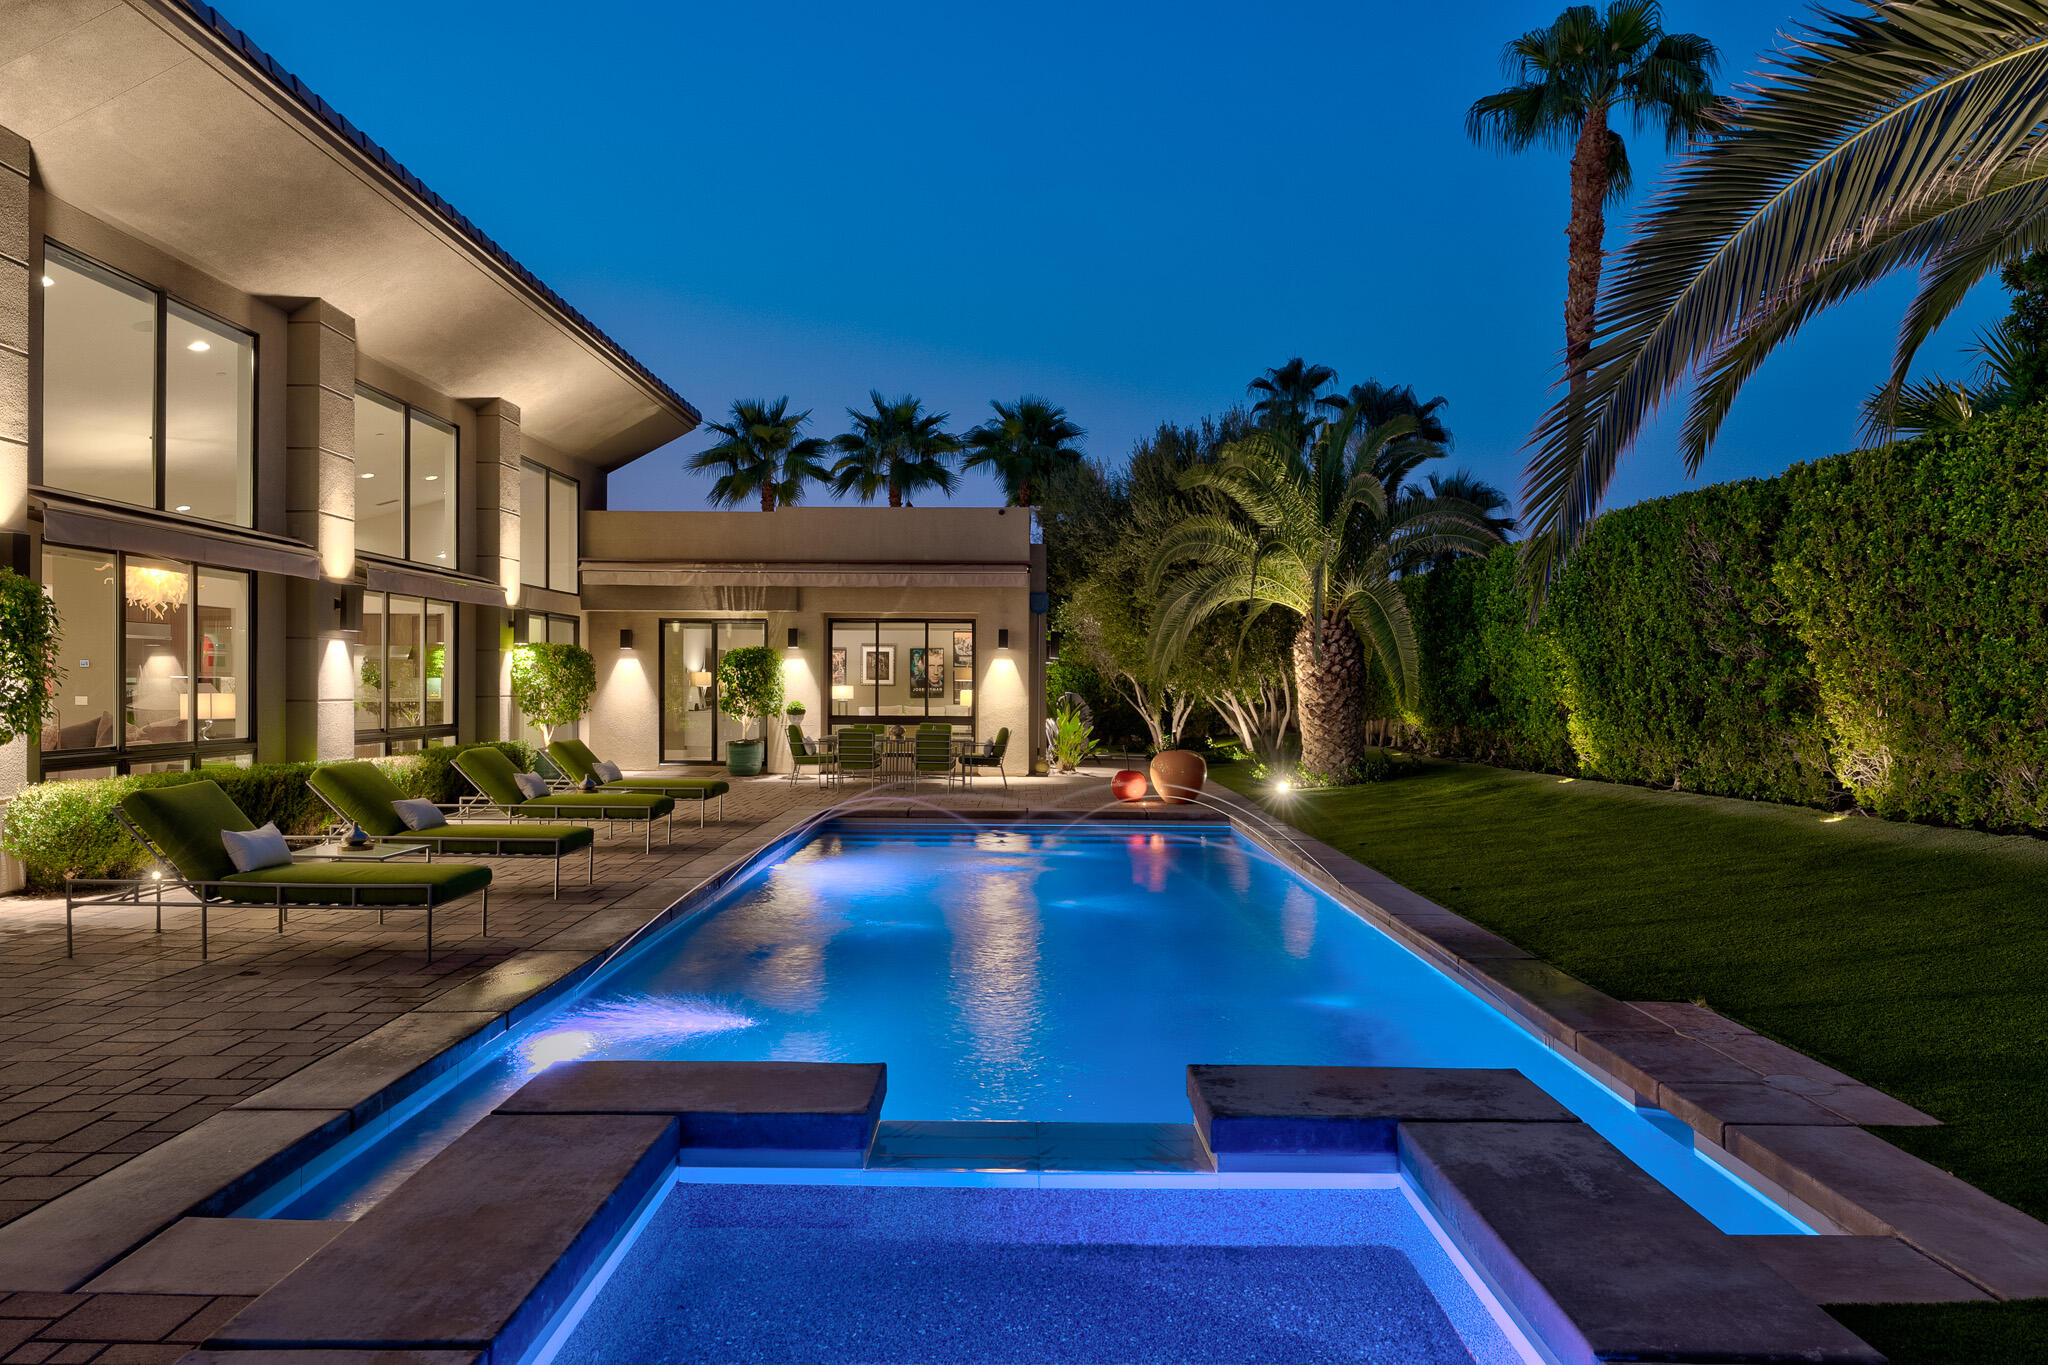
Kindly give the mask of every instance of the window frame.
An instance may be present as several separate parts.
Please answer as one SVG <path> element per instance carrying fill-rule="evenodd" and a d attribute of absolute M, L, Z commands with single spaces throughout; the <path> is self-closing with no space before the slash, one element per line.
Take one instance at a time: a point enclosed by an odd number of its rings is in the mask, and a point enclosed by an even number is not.
<path fill-rule="evenodd" d="M 193 738 L 154 744 L 130 744 L 126 738 L 126 723 L 115 724 L 113 746 L 75 749 L 42 750 L 38 734 L 37 752 L 40 770 L 46 775 L 84 768 L 110 768 L 118 775 L 127 775 L 132 765 L 187 761 L 187 771 L 203 767 L 209 759 L 255 754 L 260 730 L 260 707 L 249 707 L 247 736 L 210 740 L 198 738 L 198 672 L 188 664 L 185 696 L 192 702 Z M 198 659 L 198 580 L 201 573 L 239 576 L 245 581 L 248 655 L 244 670 L 247 682 L 255 682 L 260 610 L 254 572 L 198 562 L 172 559 L 188 572 L 192 607 L 187 616 L 187 661 Z M 105 556 L 113 559 L 116 607 L 121 607 L 129 553 L 50 541 L 41 548 Z M 126 711 L 127 632 L 116 615 L 113 648 L 117 716 Z M 45 584 L 48 576 L 39 561 L 38 575 Z M 254 697 L 253 686 L 236 695 Z M 143 553 L 135 557 L 154 560 L 162 557 Z"/>
<path fill-rule="evenodd" d="M 357 727 L 353 732 L 356 749 L 376 745 L 383 755 L 413 751 L 394 749 L 395 744 L 412 744 L 416 747 L 434 747 L 444 736 L 451 740 L 458 735 L 464 678 L 460 670 L 462 625 L 458 602 L 421 595 L 380 591 L 375 594 L 382 602 L 379 662 L 380 727 Z M 433 616 L 432 607 L 437 604 L 446 608 L 449 631 L 445 659 L 454 676 L 451 687 L 444 678 L 443 700 L 447 719 L 436 724 L 392 727 L 388 723 L 392 711 L 391 632 L 390 601 L 394 596 L 421 603 L 422 649 L 430 648 L 424 638 L 424 623 Z M 351 657 L 352 686 L 360 683 L 360 664 Z M 351 714 L 360 715 L 360 702 L 351 691 Z M 421 674 L 423 709 L 426 676 Z"/>
<path fill-rule="evenodd" d="M 580 542 L 581 480 L 535 460 L 521 457 L 521 473 L 530 468 L 542 474 L 544 495 L 540 507 L 541 531 L 540 580 L 528 577 L 531 569 L 521 549 L 521 585 L 573 595 L 580 593 Z M 575 538 L 570 559 L 576 566 L 574 582 L 564 588 L 550 581 L 553 560 L 553 486 L 556 481 L 568 484 L 574 492 L 573 502 L 577 512 L 571 532 Z M 523 521 L 532 511 L 524 505 L 523 493 L 520 514 Z"/>
<path fill-rule="evenodd" d="M 915 713 L 886 716 L 879 714 L 862 715 L 857 712 L 842 712 L 832 693 L 830 650 L 834 647 L 836 633 L 839 627 L 871 626 L 870 642 L 879 644 L 882 626 L 922 626 L 927 650 L 932 649 L 931 630 L 937 625 L 948 629 L 945 645 L 950 689 L 958 689 L 952 672 L 950 631 L 965 624 L 975 640 L 975 669 L 981 666 L 979 618 L 972 615 L 944 617 L 904 616 L 827 616 L 825 623 L 823 659 L 817 674 L 825 706 L 827 731 L 851 724 L 892 724 L 944 721 L 955 728 L 965 728 L 971 738 L 979 735 L 981 689 L 970 674 L 969 686 L 973 696 L 967 715 L 933 715 L 929 708 L 930 696 L 923 698 L 927 709 L 920 715 Z M 872 697 L 878 697 L 879 684 L 849 683 L 856 691 L 851 703 L 859 704 L 858 688 L 868 686 Z M 848 657 L 849 680 L 857 670 L 857 661 Z M 902 664 L 907 673 L 907 657 Z"/>
<path fill-rule="evenodd" d="M 35 340 L 38 365 L 35 386 L 35 444 L 41 485 L 62 492 L 221 526 L 255 530 L 257 493 L 261 486 L 262 453 L 261 334 L 145 279 L 46 236 L 40 240 L 35 272 L 38 280 L 47 276 L 50 252 L 126 281 L 152 296 L 154 307 L 154 346 L 151 449 L 153 503 L 133 503 L 50 482 L 47 449 L 44 439 L 48 299 L 39 290 Z M 247 489 L 237 489 L 238 503 L 246 492 L 249 508 L 249 521 L 229 521 L 171 510 L 166 505 L 165 491 L 167 480 L 169 305 L 173 304 L 248 340 L 255 383 L 251 384 L 249 418 L 251 438 Z"/>
<path fill-rule="evenodd" d="M 367 394 L 380 401 L 395 406 L 400 412 L 400 555 L 393 556 L 372 550 L 359 551 L 375 558 L 459 572 L 461 560 L 461 531 L 459 510 L 462 504 L 462 445 L 460 429 L 457 424 L 383 390 L 356 380 L 352 402 Z M 455 484 L 451 498 L 457 510 L 450 523 L 448 560 L 416 559 L 412 552 L 414 512 L 412 500 L 412 428 L 415 417 L 446 429 L 455 442 L 453 477 Z M 361 486 L 358 481 L 355 496 L 359 503 Z"/>

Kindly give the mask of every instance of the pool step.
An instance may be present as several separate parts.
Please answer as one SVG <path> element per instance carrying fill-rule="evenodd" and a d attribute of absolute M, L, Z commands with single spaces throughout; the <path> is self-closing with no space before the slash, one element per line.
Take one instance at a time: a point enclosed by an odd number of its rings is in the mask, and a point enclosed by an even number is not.
<path fill-rule="evenodd" d="M 869 1169 L 966 1170 L 996 1172 L 1127 1172 L 1204 1171 L 1208 1169 L 1193 1124 L 1144 1124 L 1029 1122 L 882 1122 L 867 1161 Z"/>

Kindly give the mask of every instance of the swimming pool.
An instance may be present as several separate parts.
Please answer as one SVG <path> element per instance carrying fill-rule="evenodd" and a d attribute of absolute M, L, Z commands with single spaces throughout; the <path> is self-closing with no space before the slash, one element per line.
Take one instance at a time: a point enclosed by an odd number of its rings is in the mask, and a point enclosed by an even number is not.
<path fill-rule="evenodd" d="M 833 823 L 727 885 L 706 910 L 648 936 L 546 1013 L 513 1031 L 300 1178 L 253 1201 L 244 1214 L 301 1218 L 353 1217 L 542 1068 L 585 1057 L 887 1062 L 886 1120 L 1186 1123 L 1185 1066 L 1194 1062 L 1517 1068 L 1727 1233 L 1790 1233 L 1810 1230 L 1695 1148 L 1692 1131 L 1663 1113 L 1633 1107 L 1515 1022 L 1224 826 L 1136 830 L 880 826 Z"/>

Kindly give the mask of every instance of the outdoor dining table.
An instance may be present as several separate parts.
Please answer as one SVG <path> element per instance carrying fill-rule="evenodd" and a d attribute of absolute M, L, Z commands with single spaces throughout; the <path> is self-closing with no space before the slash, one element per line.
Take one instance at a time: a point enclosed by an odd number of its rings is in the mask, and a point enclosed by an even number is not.
<path fill-rule="evenodd" d="M 881 760 L 881 772 L 884 777 L 903 777 L 914 773 L 917 738 L 914 733 L 899 737 L 880 735 L 876 736 L 876 748 Z M 956 762 L 964 756 L 993 753 L 993 741 L 955 737 L 950 742 L 951 753 Z M 836 755 L 839 736 L 835 733 L 808 741 L 824 752 Z"/>

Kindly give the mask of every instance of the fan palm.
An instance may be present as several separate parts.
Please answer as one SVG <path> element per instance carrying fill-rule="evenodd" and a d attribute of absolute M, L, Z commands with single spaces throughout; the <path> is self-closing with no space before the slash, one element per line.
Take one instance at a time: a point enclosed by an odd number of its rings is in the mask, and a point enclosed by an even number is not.
<path fill-rule="evenodd" d="M 799 435 L 810 411 L 790 415 L 786 396 L 769 403 L 763 400 L 734 400 L 727 422 L 705 424 L 726 439 L 694 455 L 688 467 L 697 471 L 721 471 L 707 499 L 715 506 L 736 506 L 757 496 L 763 512 L 800 502 L 807 482 L 826 480 L 829 473 L 821 460 L 829 448 L 825 440 Z"/>
<path fill-rule="evenodd" d="M 890 402 L 878 391 L 871 391 L 872 412 L 847 409 L 853 429 L 835 438 L 831 446 L 842 454 L 832 470 L 833 490 L 838 495 L 852 494 L 867 503 L 886 490 L 890 507 L 902 507 L 905 497 L 930 489 L 949 494 L 957 481 L 946 460 L 961 449 L 961 439 L 943 431 L 949 414 L 924 412 L 920 399 L 907 395 Z"/>
<path fill-rule="evenodd" d="M 1873 443 L 1963 428 L 1981 414 L 2014 404 L 2037 360 L 2025 343 L 2020 326 L 2010 316 L 1996 328 L 1981 334 L 1971 349 L 1981 357 L 1978 379 L 1975 385 L 1937 378 L 1900 385 L 1883 384 L 1864 402 L 1863 436 Z"/>
<path fill-rule="evenodd" d="M 1554 573 L 1595 512 L 1618 462 L 1659 404 L 1697 374 L 1681 442 L 1687 468 L 1696 471 L 1740 388 L 1767 357 L 1821 310 L 1903 268 L 1918 267 L 1922 280 L 1896 344 L 1889 388 L 1898 391 L 1921 344 L 1986 274 L 2048 243 L 2048 4 L 2038 0 L 1887 0 L 1864 14 L 1822 13 L 1770 60 L 1735 129 L 1681 157 L 1616 261 L 1594 347 L 1574 374 L 1580 401 L 1559 402 L 1535 432 L 1522 502 L 1532 517 L 1531 564 L 1544 580 Z"/>
<path fill-rule="evenodd" d="M 1357 409 L 1348 408 L 1310 435 L 1280 427 L 1261 427 L 1227 448 L 1214 463 L 1194 467 L 1181 477 L 1185 488 L 1213 490 L 1231 505 L 1228 511 L 1189 516 L 1160 535 L 1148 568 L 1148 588 L 1160 598 L 1153 647 L 1162 659 L 1174 659 L 1203 620 L 1228 607 L 1244 606 L 1253 617 L 1276 605 L 1299 618 L 1292 652 L 1299 694 L 1303 765 L 1312 773 L 1342 779 L 1365 757 L 1364 709 L 1369 668 L 1377 664 L 1403 698 L 1413 693 L 1418 665 L 1415 637 L 1402 592 L 1393 577 L 1397 560 L 1412 554 L 1483 553 L 1500 541 L 1476 509 L 1453 500 L 1420 496 L 1394 501 L 1371 471 L 1391 444 L 1415 440 L 1415 419 L 1407 415 L 1366 428 Z"/>
<path fill-rule="evenodd" d="M 1712 43 L 1697 35 L 1665 33 L 1656 0 L 1613 0 L 1604 12 L 1592 5 L 1569 6 L 1548 27 L 1529 31 L 1506 45 L 1502 69 L 1513 84 L 1474 103 L 1467 114 L 1467 132 L 1475 141 L 1517 154 L 1539 145 L 1571 150 L 1567 288 L 1565 312 L 1566 365 L 1573 374 L 1593 342 L 1604 248 L 1606 206 L 1627 194 L 1633 180 L 1625 142 L 1609 122 L 1624 115 L 1637 133 L 1647 124 L 1660 124 L 1668 149 L 1722 126 L 1730 107 L 1710 86 L 1718 55 Z"/>
<path fill-rule="evenodd" d="M 1012 405 L 991 401 L 996 416 L 966 433 L 963 469 L 990 468 L 1004 486 L 1010 505 L 1031 508 L 1048 483 L 1066 470 L 1079 464 L 1083 456 L 1075 445 L 1086 433 L 1068 419 L 1065 410 L 1040 397 L 1025 396 Z"/>
<path fill-rule="evenodd" d="M 1328 402 L 1324 390 L 1338 378 L 1334 369 L 1295 357 L 1280 366 L 1271 368 L 1250 382 L 1246 391 L 1254 400 L 1252 412 L 1261 425 L 1301 428 L 1311 424 L 1318 407 Z"/>

